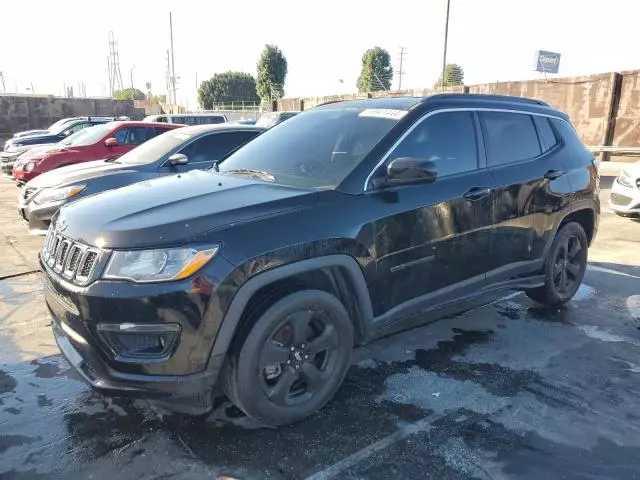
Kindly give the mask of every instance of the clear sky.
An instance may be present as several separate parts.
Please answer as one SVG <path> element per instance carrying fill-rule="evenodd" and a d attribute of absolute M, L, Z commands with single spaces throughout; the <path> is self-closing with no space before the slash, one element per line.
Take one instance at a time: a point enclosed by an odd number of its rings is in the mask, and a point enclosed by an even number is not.
<path fill-rule="evenodd" d="M 45 0 L 4 1 L 0 31 L 0 71 L 4 72 L 7 90 L 25 92 L 32 82 L 36 93 L 62 94 L 64 84 L 76 86 L 82 80 L 89 96 L 102 95 L 107 85 L 108 32 L 112 30 L 119 45 L 121 72 L 128 88 L 132 65 L 134 85 L 144 91 L 144 83 L 151 80 L 153 93 L 165 93 L 166 50 L 169 46 L 169 10 L 173 13 L 176 74 L 180 76 L 178 99 L 195 107 L 196 73 L 199 81 L 221 71 L 238 70 L 255 74 L 257 59 L 266 42 L 279 45 L 290 65 L 285 87 L 287 97 L 355 92 L 362 53 L 377 44 L 391 52 L 394 69 L 398 67 L 399 47 L 406 47 L 403 88 L 428 88 L 436 81 L 441 68 L 446 0 L 399 0 L 382 2 L 351 0 L 197 0 L 111 0 L 107 1 L 77 0 L 53 1 Z M 533 63 L 534 52 L 539 49 L 562 53 L 560 75 L 572 75 L 640 68 L 638 33 L 639 0 L 451 0 L 448 61 L 463 65 L 466 84 L 534 78 Z"/>

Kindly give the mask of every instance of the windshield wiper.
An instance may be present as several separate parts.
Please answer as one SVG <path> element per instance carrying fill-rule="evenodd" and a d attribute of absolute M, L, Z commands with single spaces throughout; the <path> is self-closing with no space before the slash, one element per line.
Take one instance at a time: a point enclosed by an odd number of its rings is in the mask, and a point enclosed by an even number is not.
<path fill-rule="evenodd" d="M 118 161 L 118 159 L 114 157 L 115 158 L 108 158 L 103 161 L 106 163 L 114 163 Z"/>
<path fill-rule="evenodd" d="M 275 176 L 265 171 L 260 170 L 248 169 L 231 169 L 222 173 L 227 173 L 241 175 L 250 176 L 255 177 L 273 182 L 275 181 Z"/>

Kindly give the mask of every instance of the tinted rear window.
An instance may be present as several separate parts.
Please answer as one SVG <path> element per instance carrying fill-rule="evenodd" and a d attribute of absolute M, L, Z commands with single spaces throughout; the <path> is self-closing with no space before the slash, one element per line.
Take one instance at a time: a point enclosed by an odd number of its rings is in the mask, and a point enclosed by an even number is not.
<path fill-rule="evenodd" d="M 531 115 L 505 112 L 479 112 L 480 121 L 482 126 L 488 166 L 498 166 L 533 158 L 541 154 L 541 150 L 536 130 Z"/>

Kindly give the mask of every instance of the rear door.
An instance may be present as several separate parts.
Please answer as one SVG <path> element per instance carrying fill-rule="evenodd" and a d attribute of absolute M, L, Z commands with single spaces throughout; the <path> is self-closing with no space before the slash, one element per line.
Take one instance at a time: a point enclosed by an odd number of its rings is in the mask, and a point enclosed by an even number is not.
<path fill-rule="evenodd" d="M 232 151 L 256 137 L 260 133 L 256 131 L 246 130 L 241 131 L 217 132 L 208 134 L 198 138 L 175 153 L 181 153 L 187 156 L 188 161 L 187 165 L 172 166 L 165 162 L 160 168 L 160 174 L 174 174 L 183 171 L 187 171 L 195 169 L 208 169 L 216 162 L 227 155 Z"/>
<path fill-rule="evenodd" d="M 570 186 L 561 157 L 563 147 L 547 116 L 525 112 L 483 111 L 478 113 L 482 130 L 488 167 L 497 185 L 492 194 L 494 224 L 490 262 L 492 272 L 487 276 L 490 283 L 530 273 L 539 269 L 542 256 L 558 212 L 568 203 L 570 192 Z"/>
<path fill-rule="evenodd" d="M 473 111 L 440 112 L 428 117 L 406 136 L 390 155 L 389 161 L 401 157 L 415 157 L 433 160 L 439 174 L 433 183 L 397 187 L 374 193 L 378 200 L 376 208 L 384 214 L 375 225 L 375 244 L 378 278 L 378 296 L 386 299 L 385 310 L 395 309 L 402 316 L 412 313 L 413 305 L 428 303 L 434 305 L 448 301 L 473 291 L 484 284 L 490 250 L 491 225 L 492 221 L 490 192 L 494 182 L 490 174 L 481 164 L 482 153 L 477 142 L 478 126 Z"/>

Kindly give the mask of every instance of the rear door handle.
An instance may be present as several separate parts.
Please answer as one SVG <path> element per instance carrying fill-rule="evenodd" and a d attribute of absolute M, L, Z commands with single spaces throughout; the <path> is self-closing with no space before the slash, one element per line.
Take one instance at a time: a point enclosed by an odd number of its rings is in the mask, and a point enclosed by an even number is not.
<path fill-rule="evenodd" d="M 560 177 L 566 174 L 566 172 L 561 170 L 549 170 L 544 174 L 544 178 L 550 180 L 552 180 Z"/>
<path fill-rule="evenodd" d="M 487 187 L 473 187 L 465 193 L 463 195 L 464 198 L 470 200 L 476 200 L 486 196 L 491 193 L 491 189 Z"/>

